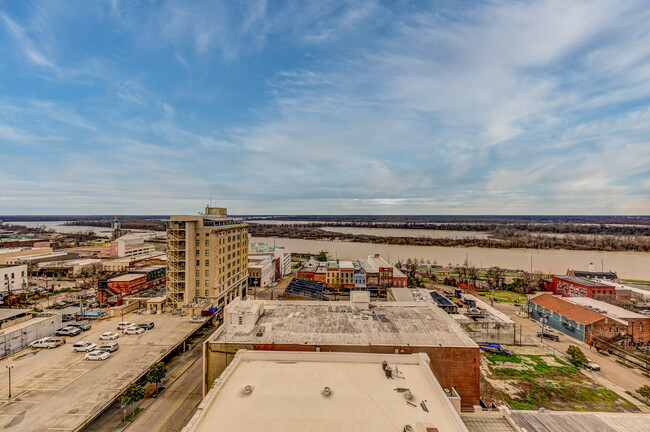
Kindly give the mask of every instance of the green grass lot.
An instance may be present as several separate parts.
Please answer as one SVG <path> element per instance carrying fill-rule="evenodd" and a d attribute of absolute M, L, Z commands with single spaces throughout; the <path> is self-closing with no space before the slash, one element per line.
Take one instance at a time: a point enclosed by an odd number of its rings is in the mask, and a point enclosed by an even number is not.
<path fill-rule="evenodd" d="M 495 302 L 510 303 L 526 303 L 526 296 L 509 291 L 479 291 L 479 294 L 483 295 L 489 300 L 490 296 L 493 296 Z"/>
<path fill-rule="evenodd" d="M 639 410 L 635 406 L 615 393 L 593 382 L 574 367 L 556 357 L 551 361 L 545 361 L 551 356 L 531 355 L 518 355 L 514 354 L 510 357 L 482 353 L 489 369 L 488 382 L 497 380 L 507 382 L 507 387 L 515 390 L 510 393 L 491 385 L 494 399 L 507 403 L 512 409 L 525 410 L 535 410 L 543 407 L 555 410 L 596 411 L 613 411 L 618 412 Z"/>

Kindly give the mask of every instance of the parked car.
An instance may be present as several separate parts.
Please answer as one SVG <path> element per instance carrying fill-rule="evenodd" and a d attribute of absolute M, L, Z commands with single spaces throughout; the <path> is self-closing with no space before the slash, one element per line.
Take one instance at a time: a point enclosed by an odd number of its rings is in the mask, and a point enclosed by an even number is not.
<path fill-rule="evenodd" d="M 63 315 L 62 318 L 62 322 L 66 322 L 73 321 L 75 319 L 74 316 L 70 315 Z"/>
<path fill-rule="evenodd" d="M 76 327 L 83 331 L 86 331 L 90 329 L 92 327 L 91 326 L 88 322 L 82 321 L 73 321 L 75 322 L 70 322 L 68 325 L 68 327 Z"/>
<path fill-rule="evenodd" d="M 124 333 L 130 335 L 134 335 L 132 334 L 138 335 L 144 333 L 145 331 L 144 329 L 136 326 L 131 326 L 133 327 L 129 327 L 124 330 Z"/>
<path fill-rule="evenodd" d="M 68 305 L 65 302 L 61 301 L 57 301 L 53 303 L 54 308 L 59 309 L 66 307 Z"/>
<path fill-rule="evenodd" d="M 144 322 L 139 324 L 138 323 L 138 327 L 142 328 L 146 330 L 149 330 L 154 328 L 154 323 L 152 322 Z"/>
<path fill-rule="evenodd" d="M 109 342 L 103 344 L 98 347 L 98 350 L 103 351 L 113 352 L 115 351 L 119 348 L 119 344 L 116 342 Z"/>
<path fill-rule="evenodd" d="M 508 350 L 502 347 L 498 344 L 483 344 L 478 346 L 480 349 L 491 354 L 494 354 L 507 356 L 511 356 L 511 352 Z"/>
<path fill-rule="evenodd" d="M 112 332 L 105 332 L 99 336 L 99 340 L 113 340 L 118 339 L 120 335 L 116 333 Z"/>
<path fill-rule="evenodd" d="M 134 325 L 134 323 L 130 322 L 126 321 L 128 322 L 121 322 L 117 324 L 117 330 L 123 330 Z"/>
<path fill-rule="evenodd" d="M 76 352 L 87 352 L 95 350 L 97 348 L 97 344 L 89 342 L 90 341 L 79 341 L 73 345 L 73 351 Z"/>
<path fill-rule="evenodd" d="M 94 351 L 87 352 L 84 358 L 90 361 L 95 360 L 99 360 L 99 361 L 108 359 L 110 357 L 110 353 L 106 351 L 96 350 L 92 350 Z"/>
<path fill-rule="evenodd" d="M 206 318 L 205 318 L 201 316 L 192 316 L 189 321 L 191 322 L 189 323 L 202 323 L 206 321 Z"/>
<path fill-rule="evenodd" d="M 66 343 L 64 338 L 59 337 L 46 337 L 48 338 L 43 338 L 33 342 L 28 346 L 35 349 L 38 348 L 48 348 L 48 349 L 57 347 Z"/>
<path fill-rule="evenodd" d="M 551 340 L 555 341 L 559 341 L 559 336 L 551 334 L 547 332 L 537 332 L 537 337 Z"/>
<path fill-rule="evenodd" d="M 67 326 L 58 330 L 54 332 L 56 336 L 75 336 L 81 333 L 81 329 L 74 327 Z"/>
<path fill-rule="evenodd" d="M 600 366 L 592 360 L 588 359 L 587 358 L 587 362 L 585 364 L 586 367 L 590 369 L 595 371 L 599 371 L 600 370 Z"/>

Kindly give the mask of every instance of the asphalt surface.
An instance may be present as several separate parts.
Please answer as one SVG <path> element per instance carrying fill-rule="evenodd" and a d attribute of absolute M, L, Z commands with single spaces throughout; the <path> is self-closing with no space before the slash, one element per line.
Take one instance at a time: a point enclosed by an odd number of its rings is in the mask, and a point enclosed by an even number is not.
<path fill-rule="evenodd" d="M 202 357 L 198 357 L 190 364 L 188 368 L 129 425 L 123 430 L 127 432 L 180 432 L 193 416 L 202 399 Z"/>
<path fill-rule="evenodd" d="M 157 315 L 141 315 L 130 313 L 123 318 L 132 322 L 154 321 L 156 327 L 140 335 L 122 335 L 116 340 L 121 346 L 108 360 L 92 362 L 84 360 L 84 353 L 72 353 L 72 344 L 81 340 L 98 343 L 100 334 L 108 331 L 121 332 L 115 330 L 120 317 L 103 320 L 95 323 L 91 329 L 77 336 L 68 338 L 65 345 L 49 350 L 24 350 L 2 360 L 0 366 L 0 427 L 12 431 L 71 431 L 99 411 L 137 376 L 145 370 L 178 342 L 197 328 L 186 319 L 169 314 Z M 8 379 L 9 365 L 14 366 L 11 370 L 12 398 L 8 398 Z"/>

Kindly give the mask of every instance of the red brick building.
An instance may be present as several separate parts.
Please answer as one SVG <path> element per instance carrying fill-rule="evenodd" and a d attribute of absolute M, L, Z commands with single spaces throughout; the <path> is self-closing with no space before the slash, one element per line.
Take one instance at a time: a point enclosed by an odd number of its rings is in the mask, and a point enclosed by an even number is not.
<path fill-rule="evenodd" d="M 106 304 L 121 305 L 123 297 L 127 296 L 146 289 L 165 283 L 166 277 L 166 266 L 162 265 L 153 265 L 134 270 L 131 272 L 100 280 L 98 284 L 97 299 L 100 304 Z"/>
<path fill-rule="evenodd" d="M 592 298 L 601 297 L 606 297 L 610 296 L 613 298 L 615 294 L 615 287 L 584 278 L 572 276 L 553 276 L 552 290 L 554 294 L 569 297 L 588 297 Z"/>
<path fill-rule="evenodd" d="M 460 396 L 463 409 L 469 409 L 480 403 L 479 361 L 480 352 L 478 347 L 448 314 L 430 302 L 409 303 L 389 302 L 368 303 L 305 301 L 248 301 L 234 300 L 226 309 L 224 324 L 208 339 L 204 350 L 205 392 L 226 367 L 238 349 L 259 350 L 341 352 L 397 354 L 426 353 L 431 360 L 430 367 L 443 388 L 454 388 Z"/>
<path fill-rule="evenodd" d="M 529 307 L 531 318 L 540 321 L 543 317 L 545 325 L 590 345 L 592 337 L 600 337 L 608 339 L 627 334 L 627 325 L 623 322 L 612 318 L 562 298 L 548 294 L 542 294 L 529 299 Z"/>

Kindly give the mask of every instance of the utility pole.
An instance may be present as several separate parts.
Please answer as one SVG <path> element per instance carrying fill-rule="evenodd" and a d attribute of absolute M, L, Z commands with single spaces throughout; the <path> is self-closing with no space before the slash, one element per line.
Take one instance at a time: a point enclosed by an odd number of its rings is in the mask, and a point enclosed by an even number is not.
<path fill-rule="evenodd" d="M 533 254 L 531 250 L 530 268 L 530 272 L 532 275 L 533 271 Z"/>
<path fill-rule="evenodd" d="M 13 367 L 12 363 L 11 365 L 7 365 L 6 367 L 8 370 L 9 387 L 8 388 L 8 397 L 10 400 L 12 396 L 11 393 L 11 371 Z"/>

